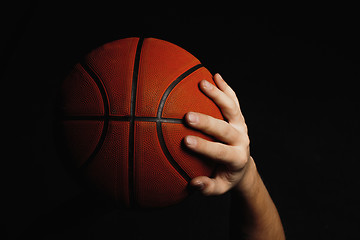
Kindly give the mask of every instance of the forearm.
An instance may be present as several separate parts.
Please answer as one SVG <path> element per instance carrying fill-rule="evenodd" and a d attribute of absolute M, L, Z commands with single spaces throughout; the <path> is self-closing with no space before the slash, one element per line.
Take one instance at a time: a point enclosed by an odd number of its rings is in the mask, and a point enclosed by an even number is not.
<path fill-rule="evenodd" d="M 233 190 L 232 197 L 233 195 L 231 213 L 233 219 L 231 228 L 233 237 L 242 236 L 250 240 L 257 239 L 275 240 L 285 239 L 285 237 L 281 221 L 278 212 L 264 184 L 256 169 L 256 166 L 252 158 L 251 158 L 246 167 L 248 168 L 242 180 Z"/>
<path fill-rule="evenodd" d="M 219 140 L 214 142 L 195 136 L 186 136 L 184 142 L 188 148 L 195 152 L 213 160 L 218 163 L 221 167 L 217 168 L 216 172 L 212 178 L 201 176 L 195 177 L 190 184 L 207 196 L 223 194 L 232 189 L 234 197 L 231 211 L 233 218 L 231 221 L 232 233 L 236 233 L 234 239 L 238 239 L 245 234 L 245 239 L 252 239 L 281 240 L 285 239 L 281 222 L 276 208 L 258 173 L 254 162 L 250 155 L 250 143 L 244 117 L 241 112 L 239 102 L 235 93 L 219 74 L 215 74 L 213 79 L 216 86 L 204 80 L 200 82 L 199 87 L 220 109 L 225 120 L 217 119 L 201 113 L 189 112 L 185 117 L 187 124 L 193 128 L 213 137 Z"/>

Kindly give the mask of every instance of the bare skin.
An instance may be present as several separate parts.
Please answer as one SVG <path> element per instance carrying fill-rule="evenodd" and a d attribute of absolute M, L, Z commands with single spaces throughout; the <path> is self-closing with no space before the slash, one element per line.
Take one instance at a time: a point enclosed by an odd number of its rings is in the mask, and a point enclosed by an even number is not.
<path fill-rule="evenodd" d="M 185 119 L 190 126 L 216 138 L 218 142 L 209 141 L 195 136 L 186 136 L 184 140 L 185 144 L 193 151 L 208 157 L 220 164 L 214 178 L 210 178 L 205 176 L 200 176 L 193 179 L 190 184 L 198 189 L 206 196 L 219 195 L 223 194 L 231 190 L 233 193 L 233 201 L 235 205 L 231 210 L 233 216 L 238 216 L 245 220 L 240 222 L 232 221 L 232 227 L 236 239 L 242 237 L 253 240 L 263 239 L 272 240 L 280 240 L 285 239 L 283 227 L 277 210 L 270 196 L 259 175 L 254 161 L 250 154 L 250 143 L 244 118 L 240 108 L 239 102 L 235 93 L 219 74 L 215 74 L 214 79 L 216 86 L 203 79 L 200 83 L 200 88 L 204 94 L 214 101 L 220 109 L 225 119 L 226 120 L 220 120 L 204 114 L 192 112 L 186 114 Z"/>

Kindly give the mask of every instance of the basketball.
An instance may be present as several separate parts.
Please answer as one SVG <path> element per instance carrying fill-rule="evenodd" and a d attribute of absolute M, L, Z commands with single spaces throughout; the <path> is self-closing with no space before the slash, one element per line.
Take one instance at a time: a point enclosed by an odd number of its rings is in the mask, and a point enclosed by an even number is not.
<path fill-rule="evenodd" d="M 164 207 L 179 203 L 190 194 L 188 184 L 195 176 L 212 176 L 215 166 L 211 161 L 193 153 L 184 146 L 183 139 L 186 135 L 195 135 L 210 140 L 214 139 L 186 126 L 183 117 L 189 111 L 200 112 L 218 118 L 223 119 L 220 109 L 199 90 L 199 82 L 204 79 L 214 84 L 211 73 L 190 53 L 178 46 L 163 40 L 151 38 L 138 38 L 134 37 L 117 40 L 106 44 L 90 52 L 81 62 L 76 64 L 61 86 L 59 101 L 62 150 L 64 154 L 66 163 L 78 176 L 103 194 L 126 206 L 136 206 L 145 208 Z"/>

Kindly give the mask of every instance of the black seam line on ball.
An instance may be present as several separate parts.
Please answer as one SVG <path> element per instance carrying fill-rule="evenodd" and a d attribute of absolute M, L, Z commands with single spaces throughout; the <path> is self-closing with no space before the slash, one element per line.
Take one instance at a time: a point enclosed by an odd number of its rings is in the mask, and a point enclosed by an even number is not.
<path fill-rule="evenodd" d="M 64 121 L 82 120 L 87 121 L 119 121 L 126 122 L 124 121 L 130 122 L 131 118 L 130 116 L 113 116 L 93 115 L 90 115 L 86 116 L 63 116 L 62 119 Z M 175 118 L 167 118 L 147 117 L 133 117 L 134 122 L 135 121 L 144 122 L 157 122 L 176 123 L 181 124 L 185 123 L 183 119 Z"/>
<path fill-rule="evenodd" d="M 184 124 L 184 119 L 172 118 L 165 118 L 149 117 L 135 117 L 135 121 L 148 122 L 158 122 L 171 123 Z"/>
<path fill-rule="evenodd" d="M 161 121 L 157 121 L 156 125 L 157 127 L 157 132 L 158 138 L 161 148 L 169 162 L 176 170 L 187 182 L 191 182 L 191 178 L 187 173 L 175 160 L 172 156 L 167 147 L 164 138 L 162 130 Z M 170 93 L 175 87 L 175 86 L 192 73 L 204 66 L 201 64 L 199 64 L 195 66 L 186 71 L 171 83 L 164 93 L 164 94 L 161 99 L 158 110 L 157 114 L 157 118 L 160 119 L 161 118 L 163 109 L 165 105 L 166 100 Z"/>
<path fill-rule="evenodd" d="M 90 164 L 101 148 L 105 140 L 109 124 L 109 120 L 108 122 L 105 117 L 109 115 L 109 104 L 105 87 L 104 87 L 102 82 L 100 78 L 96 73 L 90 66 L 85 63 L 80 63 L 81 67 L 85 70 L 94 81 L 96 84 L 101 94 L 104 106 L 104 117 L 105 115 L 102 132 L 99 140 L 95 148 L 89 157 L 85 162 L 80 168 L 80 170 L 82 170 L 86 169 L 89 164 Z"/>
<path fill-rule="evenodd" d="M 136 50 L 134 62 L 132 81 L 131 97 L 130 106 L 130 112 L 129 141 L 128 164 L 128 176 L 129 198 L 129 207 L 136 207 L 137 203 L 135 195 L 134 170 L 134 130 L 135 132 L 134 125 L 135 115 L 136 99 L 138 76 L 142 46 L 144 41 L 143 37 L 139 39 Z"/>
<path fill-rule="evenodd" d="M 176 79 L 171 83 L 164 93 L 160 101 L 159 107 L 158 108 L 157 117 L 160 118 L 162 117 L 162 114 L 165 103 L 168 97 L 171 92 L 180 81 L 181 81 L 189 75 L 197 70 L 204 66 L 201 64 L 199 64 L 195 66 L 186 71 L 182 74 Z"/>
<path fill-rule="evenodd" d="M 169 162 L 173 167 L 182 177 L 182 178 L 186 180 L 186 182 L 190 182 L 191 181 L 191 177 L 187 174 L 185 170 L 182 169 L 182 168 L 175 160 L 172 156 L 167 147 L 165 142 L 162 130 L 161 122 L 156 122 L 156 125 L 157 133 L 161 148 L 166 157 Z"/>

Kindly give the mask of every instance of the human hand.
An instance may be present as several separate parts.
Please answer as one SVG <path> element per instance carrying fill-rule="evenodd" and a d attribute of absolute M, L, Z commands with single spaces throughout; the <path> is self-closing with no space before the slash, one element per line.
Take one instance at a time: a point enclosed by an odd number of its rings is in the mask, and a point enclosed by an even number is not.
<path fill-rule="evenodd" d="M 213 137 L 219 141 L 217 142 L 210 141 L 194 136 L 186 136 L 184 140 L 186 146 L 193 151 L 201 154 L 211 159 L 219 164 L 216 170 L 214 178 L 203 176 L 196 177 L 190 181 L 190 185 L 197 188 L 205 195 L 220 195 L 232 189 L 235 189 L 234 199 L 234 203 L 237 207 L 233 208 L 235 219 L 232 224 L 235 230 L 233 234 L 241 236 L 246 235 L 248 239 L 285 239 L 285 236 L 280 217 L 275 206 L 258 173 L 254 161 L 250 155 L 249 144 L 249 138 L 247 132 L 247 127 L 236 95 L 219 74 L 215 74 L 214 78 L 215 86 L 203 79 L 200 83 L 200 88 L 204 94 L 214 101 L 220 109 L 225 119 L 225 120 L 216 119 L 210 116 L 203 114 L 190 112 L 186 114 L 185 119 L 189 126 Z M 240 223 L 236 220 L 239 215 Z"/>
<path fill-rule="evenodd" d="M 193 136 L 186 136 L 184 140 L 186 146 L 193 151 L 201 154 L 220 164 L 216 170 L 215 177 L 211 178 L 204 176 L 200 176 L 193 179 L 189 184 L 199 189 L 205 195 L 219 195 L 224 193 L 235 187 L 240 190 L 250 187 L 252 177 L 256 171 L 256 168 L 252 158 L 250 157 L 249 142 L 245 120 L 240 109 L 239 102 L 235 93 L 219 74 L 215 74 L 214 77 L 215 86 L 203 79 L 200 83 L 200 88 L 204 94 L 214 101 L 220 109 L 225 119 L 226 120 L 220 120 L 204 114 L 192 112 L 188 112 L 185 117 L 187 124 L 191 127 L 216 138 L 219 142 L 209 141 L 199 137 Z"/>

